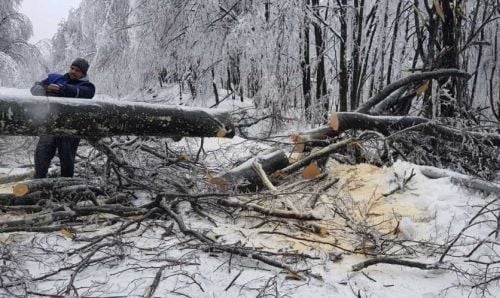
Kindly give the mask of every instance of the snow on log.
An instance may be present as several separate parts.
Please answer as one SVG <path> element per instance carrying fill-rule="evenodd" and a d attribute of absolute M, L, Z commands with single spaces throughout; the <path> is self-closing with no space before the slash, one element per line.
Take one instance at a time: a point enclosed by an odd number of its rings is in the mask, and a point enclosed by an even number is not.
<path fill-rule="evenodd" d="M 51 190 L 55 188 L 59 188 L 73 185 L 80 184 L 84 185 L 89 183 L 85 179 L 81 178 L 66 178 L 63 177 L 59 178 L 49 178 L 29 180 L 17 183 L 12 188 L 13 194 L 17 197 L 22 197 L 30 193 L 42 190 Z"/>
<path fill-rule="evenodd" d="M 419 131 L 425 134 L 446 140 L 460 143 L 469 139 L 477 141 L 489 146 L 500 146 L 500 134 L 484 132 L 473 132 L 444 126 L 422 117 L 406 116 L 376 116 L 353 112 L 334 112 L 331 117 L 329 124 L 332 130 L 340 132 L 350 129 L 365 130 L 374 130 L 385 134 L 406 129 L 415 131 Z"/>
<path fill-rule="evenodd" d="M 369 113 L 371 109 L 381 102 L 389 96 L 395 91 L 406 85 L 417 82 L 425 80 L 434 79 L 445 77 L 455 77 L 460 78 L 467 79 L 472 76 L 466 72 L 455 69 L 440 69 L 421 73 L 412 74 L 406 77 L 400 79 L 390 84 L 377 94 L 369 99 L 364 103 L 358 107 L 355 111 L 361 113 Z"/>
<path fill-rule="evenodd" d="M 0 135 L 27 135 L 32 136 L 45 135 L 91 137 L 95 138 L 122 135 L 177 137 L 234 137 L 234 127 L 231 121 L 229 112 L 222 110 L 185 107 L 122 101 L 111 101 L 71 98 L 47 97 L 35 96 L 14 91 L 0 93 Z"/>
<path fill-rule="evenodd" d="M 238 166 L 210 179 L 209 182 L 216 185 L 225 190 L 232 188 L 236 188 L 242 190 L 254 190 L 262 187 L 263 185 L 261 178 L 253 168 L 254 162 L 259 162 L 262 166 L 263 170 L 267 176 L 276 171 L 286 167 L 289 163 L 286 153 L 282 150 L 275 150 L 265 152 L 250 159 Z"/>
<path fill-rule="evenodd" d="M 427 166 L 420 166 L 419 168 L 421 173 L 425 176 L 431 179 L 436 179 L 446 177 L 450 178 L 451 182 L 468 187 L 474 189 L 490 193 L 500 193 L 500 184 L 493 182 L 486 181 L 481 179 L 450 171 Z"/>
<path fill-rule="evenodd" d="M 421 117 L 399 116 L 375 116 L 354 112 L 334 112 L 330 119 L 330 128 L 334 131 L 341 132 L 349 129 L 368 130 L 375 130 L 381 132 L 385 132 L 389 130 L 397 131 L 420 124 L 429 122 L 429 120 Z"/>

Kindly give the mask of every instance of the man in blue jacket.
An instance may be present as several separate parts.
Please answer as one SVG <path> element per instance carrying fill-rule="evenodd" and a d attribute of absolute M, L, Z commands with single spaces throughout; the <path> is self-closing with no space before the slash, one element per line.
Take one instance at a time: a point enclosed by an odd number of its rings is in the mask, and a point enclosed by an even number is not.
<path fill-rule="evenodd" d="M 87 74 L 89 67 L 89 63 L 84 59 L 78 58 L 71 64 L 69 72 L 63 75 L 59 74 L 49 74 L 45 80 L 36 83 L 31 89 L 32 95 L 45 96 L 69 97 L 82 98 L 93 98 L 95 91 L 94 85 L 90 83 Z M 60 161 L 61 169 L 61 177 L 73 177 L 74 173 L 74 162 L 80 139 L 75 137 L 40 136 L 35 152 L 34 161 L 35 159 L 35 178 L 46 178 L 51 161 L 57 150 Z"/>

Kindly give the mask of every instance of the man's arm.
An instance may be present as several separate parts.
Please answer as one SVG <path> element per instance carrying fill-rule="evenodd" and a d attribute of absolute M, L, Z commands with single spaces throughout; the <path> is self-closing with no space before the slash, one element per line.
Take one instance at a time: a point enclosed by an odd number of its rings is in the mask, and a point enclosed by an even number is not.
<path fill-rule="evenodd" d="M 93 97 L 95 93 L 95 87 L 92 83 L 88 82 L 85 82 L 85 83 L 77 85 L 78 86 L 67 84 L 61 84 L 61 89 L 60 87 L 61 95 L 61 96 L 66 97 L 90 98 L 94 98 Z"/>

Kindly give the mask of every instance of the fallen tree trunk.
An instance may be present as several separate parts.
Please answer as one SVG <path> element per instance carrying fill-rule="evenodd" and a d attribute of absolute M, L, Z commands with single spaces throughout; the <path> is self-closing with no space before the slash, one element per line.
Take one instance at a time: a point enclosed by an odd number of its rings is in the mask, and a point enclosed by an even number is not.
<path fill-rule="evenodd" d="M 13 193 L 16 197 L 23 197 L 29 193 L 33 193 L 37 191 L 46 190 L 51 190 L 55 188 L 65 187 L 78 184 L 87 184 L 87 180 L 80 178 L 45 178 L 43 179 L 38 179 L 25 181 L 15 184 L 12 189 Z"/>
<path fill-rule="evenodd" d="M 311 154 L 305 158 L 286 167 L 276 171 L 273 175 L 275 177 L 282 177 L 286 176 L 295 171 L 310 164 L 311 162 L 327 156 L 335 151 L 340 149 L 352 143 L 355 140 L 350 138 L 329 145 Z"/>
<path fill-rule="evenodd" d="M 285 152 L 281 150 L 275 150 L 270 152 L 266 152 L 248 160 L 240 165 L 230 170 L 210 179 L 209 182 L 216 185 L 220 188 L 226 190 L 233 188 L 241 190 L 255 190 L 261 188 L 263 185 L 262 180 L 252 166 L 256 161 L 260 162 L 265 173 L 269 175 L 285 167 L 289 164 L 287 156 Z"/>
<path fill-rule="evenodd" d="M 331 127 L 325 125 L 318 128 L 306 131 L 293 134 L 290 138 L 295 145 L 294 150 L 296 152 L 303 153 L 301 152 L 311 151 L 312 147 L 318 146 L 323 147 L 332 144 L 330 140 L 334 138 L 339 136 L 339 133 L 331 129 Z"/>
<path fill-rule="evenodd" d="M 1 177 L 0 178 L 0 184 L 5 184 L 23 180 L 25 179 L 32 178 L 34 175 L 34 170 L 30 170 L 30 171 L 24 173 L 18 174 L 8 175 Z"/>
<path fill-rule="evenodd" d="M 407 129 L 415 131 L 419 131 L 425 134 L 453 142 L 463 142 L 468 138 L 482 143 L 488 146 L 500 146 L 500 135 L 484 132 L 474 132 L 462 130 L 444 126 L 433 122 L 427 118 L 408 116 L 375 116 L 354 112 L 337 112 L 332 114 L 329 124 L 332 130 L 340 132 L 350 129 L 367 130 L 374 130 L 386 134 Z"/>
<path fill-rule="evenodd" d="M 491 193 L 500 193 L 500 184 L 483 180 L 478 178 L 472 177 L 462 174 L 446 170 L 425 166 L 420 166 L 419 168 L 421 173 L 425 176 L 431 179 L 436 179 L 441 178 L 448 177 L 452 183 L 465 186 L 469 188 L 486 192 Z"/>
<path fill-rule="evenodd" d="M 420 117 L 400 116 L 375 116 L 354 112 L 334 112 L 330 119 L 330 127 L 333 131 L 340 132 L 350 129 L 367 130 L 373 130 L 385 133 L 389 130 L 393 130 L 397 131 L 420 124 L 429 122 L 429 119 Z"/>
<path fill-rule="evenodd" d="M 432 79 L 435 79 L 443 77 L 456 77 L 460 78 L 467 79 L 472 76 L 466 72 L 461 71 L 457 69 L 440 69 L 427 72 L 424 72 L 410 75 L 404 78 L 398 80 L 392 83 L 387 86 L 380 92 L 366 101 L 366 102 L 358 107 L 354 112 L 365 113 L 369 113 L 371 109 L 385 99 L 395 91 L 405 86 L 415 82 Z"/>
<path fill-rule="evenodd" d="M 18 198 L 16 197 L 12 194 L 0 194 L 0 206 L 7 206 L 26 205 L 31 205 L 35 203 L 34 199 L 28 198 Z"/>
<path fill-rule="evenodd" d="M 0 94 L 0 135 L 21 135 L 34 136 L 45 135 L 85 137 L 94 139 L 107 136 L 128 135 L 174 137 L 234 137 L 234 127 L 231 121 L 229 112 L 220 110 L 184 107 L 121 101 L 109 101 L 74 98 L 41 97 L 28 94 L 22 94 L 18 93 Z"/>

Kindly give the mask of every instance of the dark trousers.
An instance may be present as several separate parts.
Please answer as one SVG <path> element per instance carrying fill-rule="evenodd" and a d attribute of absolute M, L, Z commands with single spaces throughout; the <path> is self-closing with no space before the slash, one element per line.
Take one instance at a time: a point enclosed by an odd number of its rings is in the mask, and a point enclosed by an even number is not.
<path fill-rule="evenodd" d="M 68 137 L 41 136 L 37 145 L 34 158 L 35 164 L 35 178 L 46 178 L 51 161 L 55 155 L 57 150 L 60 161 L 61 171 L 61 177 L 73 177 L 74 173 L 74 162 L 77 150 L 80 140 L 80 138 Z"/>

